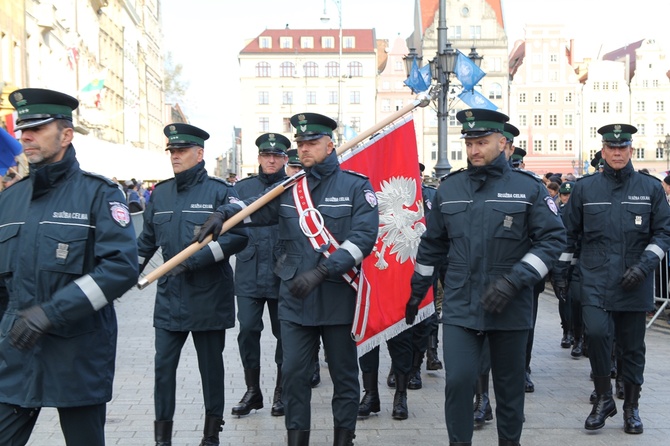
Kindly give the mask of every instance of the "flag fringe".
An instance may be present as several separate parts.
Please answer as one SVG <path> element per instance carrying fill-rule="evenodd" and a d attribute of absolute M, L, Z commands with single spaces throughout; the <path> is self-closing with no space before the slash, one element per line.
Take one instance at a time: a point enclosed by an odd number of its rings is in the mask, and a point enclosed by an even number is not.
<path fill-rule="evenodd" d="M 430 304 L 425 306 L 418 311 L 414 325 L 410 326 L 407 325 L 404 319 L 403 319 L 391 326 L 366 340 L 357 346 L 358 354 L 359 358 L 372 350 L 383 342 L 391 339 L 406 330 L 412 327 L 426 319 L 435 313 L 435 307 L 433 301 Z"/>

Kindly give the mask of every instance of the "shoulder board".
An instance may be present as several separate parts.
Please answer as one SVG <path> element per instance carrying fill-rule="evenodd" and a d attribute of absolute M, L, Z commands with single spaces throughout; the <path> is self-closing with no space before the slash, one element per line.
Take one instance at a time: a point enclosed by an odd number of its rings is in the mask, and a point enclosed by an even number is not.
<path fill-rule="evenodd" d="M 445 175 L 440 178 L 440 182 L 441 182 L 447 178 L 447 177 L 463 172 L 467 170 L 464 168 L 462 168 L 455 171 L 449 173 Z"/>
<path fill-rule="evenodd" d="M 350 170 L 343 170 L 345 169 L 341 170 L 346 173 L 352 174 L 359 177 L 366 179 L 368 179 L 369 178 L 365 175 L 359 172 L 354 171 Z"/>
<path fill-rule="evenodd" d="M 535 180 L 541 182 L 541 178 L 536 174 L 533 172 L 522 169 L 514 168 L 512 168 L 512 171 L 522 173 L 528 176 L 529 176 Z"/>
<path fill-rule="evenodd" d="M 168 182 L 174 181 L 174 177 L 173 177 L 171 178 L 170 178 L 160 181 L 154 185 L 154 188 L 159 186 L 160 185 L 164 184 Z"/>
<path fill-rule="evenodd" d="M 640 173 L 647 176 L 648 177 L 652 178 L 658 181 L 662 181 L 661 179 L 649 173 L 642 171 L 637 171 Z"/>
<path fill-rule="evenodd" d="M 209 176 L 208 178 L 224 184 L 230 187 L 233 187 L 233 184 L 221 178 L 212 176 Z"/>
<path fill-rule="evenodd" d="M 237 183 L 240 183 L 248 180 L 254 178 L 255 178 L 259 175 L 251 175 L 244 178 L 238 180 Z"/>
<path fill-rule="evenodd" d="M 109 178 L 99 174 L 81 170 L 83 171 L 81 172 L 86 176 L 98 179 L 110 185 L 115 187 L 119 187 L 120 186 L 116 183 L 115 183 L 110 179 Z"/>
<path fill-rule="evenodd" d="M 579 181 L 584 180 L 584 179 L 593 177 L 596 174 L 592 173 L 588 173 L 578 178 L 576 178 L 576 181 Z"/>

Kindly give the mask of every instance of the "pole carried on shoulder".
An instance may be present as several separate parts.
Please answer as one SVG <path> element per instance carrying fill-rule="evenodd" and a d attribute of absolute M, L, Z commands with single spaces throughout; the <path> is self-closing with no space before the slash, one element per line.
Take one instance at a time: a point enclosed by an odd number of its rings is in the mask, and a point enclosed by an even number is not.
<path fill-rule="evenodd" d="M 280 195 L 293 185 L 305 175 L 304 169 L 288 178 L 268 192 L 225 221 L 220 234 L 223 234 L 241 222 L 247 217 Z M 432 98 L 427 94 L 420 94 L 415 100 L 360 134 L 351 140 L 336 149 L 338 157 L 372 135 L 416 108 L 427 106 Z M 145 288 L 197 252 L 213 240 L 210 234 L 201 242 L 195 242 L 149 273 L 138 281 L 137 286 L 140 290 Z"/>

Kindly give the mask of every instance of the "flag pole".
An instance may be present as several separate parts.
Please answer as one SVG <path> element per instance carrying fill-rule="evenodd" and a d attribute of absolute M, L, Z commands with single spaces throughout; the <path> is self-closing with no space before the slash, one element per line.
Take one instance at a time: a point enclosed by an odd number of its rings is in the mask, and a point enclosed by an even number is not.
<path fill-rule="evenodd" d="M 280 195 L 304 176 L 306 172 L 302 170 L 288 178 L 268 192 L 225 221 L 220 234 L 225 233 L 253 213 Z M 425 107 L 430 103 L 432 96 L 426 93 L 418 94 L 415 100 L 363 132 L 351 140 L 336 149 L 336 154 L 339 156 L 393 122 L 420 106 Z M 210 234 L 201 242 L 195 242 L 149 273 L 138 281 L 137 286 L 140 290 L 145 288 L 197 252 L 213 240 Z"/>

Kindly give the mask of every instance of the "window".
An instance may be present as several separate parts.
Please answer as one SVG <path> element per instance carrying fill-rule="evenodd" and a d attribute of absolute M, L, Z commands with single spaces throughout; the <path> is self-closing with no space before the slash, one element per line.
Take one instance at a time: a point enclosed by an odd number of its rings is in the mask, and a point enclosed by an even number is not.
<path fill-rule="evenodd" d="M 256 66 L 256 77 L 270 77 L 271 69 L 270 64 L 266 62 L 259 62 Z"/>
<path fill-rule="evenodd" d="M 533 115 L 533 125 L 536 126 L 542 126 L 542 115 L 536 114 L 537 115 Z"/>
<path fill-rule="evenodd" d="M 481 39 L 481 26 L 470 26 L 470 38 L 473 39 Z"/>
<path fill-rule="evenodd" d="M 461 27 L 462 26 L 451 26 L 447 28 L 448 36 L 448 37 L 452 39 L 460 39 L 462 34 Z"/>
<path fill-rule="evenodd" d="M 639 124 L 636 126 L 639 132 L 637 132 L 639 136 L 645 136 L 646 132 L 645 131 L 645 124 Z"/>
<path fill-rule="evenodd" d="M 258 94 L 258 104 L 261 105 L 268 105 L 269 103 L 269 92 L 267 91 L 259 91 Z"/>
<path fill-rule="evenodd" d="M 645 102 L 643 101 L 637 101 L 636 107 L 637 105 L 637 111 L 640 112 L 645 112 Z"/>
<path fill-rule="evenodd" d="M 342 44 L 343 48 L 351 49 L 355 48 L 355 37 L 351 36 L 344 36 L 342 41 L 343 43 Z"/>
<path fill-rule="evenodd" d="M 615 105 L 615 112 L 618 113 L 622 113 L 623 111 L 623 102 L 616 102 Z"/>
<path fill-rule="evenodd" d="M 301 48 L 309 49 L 314 48 L 314 38 L 310 36 L 304 36 L 300 38 L 301 42 Z"/>
<path fill-rule="evenodd" d="M 643 80 L 642 83 L 642 87 L 644 88 L 648 88 L 649 86 L 649 81 L 647 80 Z"/>
<path fill-rule="evenodd" d="M 501 99 L 502 97 L 502 87 L 501 85 L 497 83 L 493 83 L 490 87 L 489 94 L 489 99 Z"/>
<path fill-rule="evenodd" d="M 452 127 L 455 126 L 459 126 L 460 124 L 457 119 L 456 115 L 460 109 L 459 110 L 455 109 L 450 109 L 449 111 L 448 122 L 448 126 Z"/>
<path fill-rule="evenodd" d="M 328 103 L 332 105 L 333 104 L 337 104 L 338 102 L 338 91 L 329 91 L 328 96 Z"/>
<path fill-rule="evenodd" d="M 390 82 L 388 81 L 383 81 L 382 84 L 382 90 L 390 90 Z"/>
<path fill-rule="evenodd" d="M 603 114 L 604 113 L 609 113 L 610 111 L 610 103 L 608 102 L 603 102 L 602 107 Z"/>
<path fill-rule="evenodd" d="M 382 112 L 390 112 L 391 110 L 391 103 L 390 99 L 382 99 L 382 108 L 381 106 Z"/>
<path fill-rule="evenodd" d="M 558 125 L 558 116 L 555 114 L 550 114 L 549 117 L 549 125 L 550 127 L 554 127 Z"/>
<path fill-rule="evenodd" d="M 549 80 L 553 82 L 555 82 L 559 80 L 559 76 L 558 71 L 553 70 L 549 72 Z"/>
<path fill-rule="evenodd" d="M 520 140 L 519 142 L 518 140 L 519 147 L 527 152 L 528 146 L 527 140 Z M 518 141 L 515 141 L 515 145 L 517 142 Z"/>
<path fill-rule="evenodd" d="M 664 149 L 662 148 L 656 148 L 656 159 L 663 159 L 664 155 Z"/>
<path fill-rule="evenodd" d="M 285 49 L 289 49 L 293 47 L 293 38 L 289 36 L 282 36 L 284 37 L 280 37 L 280 48 Z"/>
<path fill-rule="evenodd" d="M 570 139 L 566 139 L 564 142 L 564 151 L 568 152 L 572 152 L 573 150 L 573 141 Z"/>
<path fill-rule="evenodd" d="M 664 101 L 656 101 L 656 111 L 659 112 L 664 112 Z"/>
<path fill-rule="evenodd" d="M 306 103 L 309 104 L 316 104 L 316 98 L 317 96 L 316 91 L 307 91 L 306 94 Z"/>
<path fill-rule="evenodd" d="M 640 160 L 644 159 L 644 148 L 636 148 L 635 151 L 635 158 Z"/>
<path fill-rule="evenodd" d="M 259 47 L 262 49 L 268 49 L 272 48 L 272 41 L 271 37 L 267 36 L 260 36 L 259 39 Z"/>
<path fill-rule="evenodd" d="M 339 77 L 339 63 L 335 62 L 328 62 L 326 65 L 326 77 Z"/>
<path fill-rule="evenodd" d="M 603 81 L 602 86 L 602 90 L 605 91 L 609 90 L 609 82 L 605 81 Z"/>
<path fill-rule="evenodd" d="M 268 132 L 269 130 L 269 117 L 260 117 L 259 120 L 259 132 Z"/>
<path fill-rule="evenodd" d="M 532 63 L 535 64 L 541 64 L 542 62 L 542 54 L 537 53 L 532 55 Z"/>
<path fill-rule="evenodd" d="M 652 80 L 652 87 L 654 88 L 658 88 L 659 86 L 659 81 L 657 79 L 653 79 L 655 80 Z"/>
<path fill-rule="evenodd" d="M 349 95 L 350 97 L 350 104 L 360 104 L 360 91 L 351 91 Z"/>
<path fill-rule="evenodd" d="M 534 140 L 533 143 L 533 150 L 536 152 L 542 152 L 543 150 L 542 144 L 542 140 Z"/>
<path fill-rule="evenodd" d="M 534 96 L 534 103 L 542 103 L 542 93 L 540 92 L 536 92 Z"/>
<path fill-rule="evenodd" d="M 554 139 L 551 139 L 549 142 L 549 151 L 552 152 L 557 152 L 558 146 L 558 141 Z"/>
<path fill-rule="evenodd" d="M 618 91 L 618 82 L 614 81 L 612 83 L 612 90 L 614 91 Z"/>
<path fill-rule="evenodd" d="M 282 62 L 280 66 L 280 76 L 283 77 L 294 77 L 295 73 L 295 65 L 291 62 Z"/>
<path fill-rule="evenodd" d="M 519 92 L 519 103 L 526 103 L 526 94 L 525 92 L 521 92 L 520 94 Z"/>
<path fill-rule="evenodd" d="M 598 81 L 594 82 L 593 83 L 593 90 L 595 91 L 599 91 L 600 89 L 600 82 L 596 82 Z"/>
<path fill-rule="evenodd" d="M 566 92 L 564 100 L 564 102 L 569 103 L 571 103 L 573 99 L 573 95 L 572 92 Z"/>
<path fill-rule="evenodd" d="M 348 64 L 348 73 L 349 77 L 362 77 L 362 63 L 356 61 Z"/>
<path fill-rule="evenodd" d="M 285 105 L 289 105 L 293 104 L 293 92 L 289 91 L 283 91 L 282 94 L 282 104 Z"/>
<path fill-rule="evenodd" d="M 460 161 L 462 160 L 463 152 L 461 147 L 452 145 L 450 152 L 450 157 L 452 161 Z"/>
<path fill-rule="evenodd" d="M 283 120 L 283 133 L 294 133 L 292 129 L 292 125 L 290 121 L 290 118 L 284 117 Z"/>
<path fill-rule="evenodd" d="M 549 95 L 549 102 L 552 103 L 556 103 L 557 101 L 557 93 L 553 92 L 550 92 Z"/>
<path fill-rule="evenodd" d="M 326 36 L 322 37 L 322 48 L 327 49 L 334 49 L 335 45 L 335 40 L 333 36 Z"/>
<path fill-rule="evenodd" d="M 550 57 L 550 62 L 555 63 L 559 62 L 558 61 L 558 55 L 556 54 L 551 54 Z"/>
<path fill-rule="evenodd" d="M 665 132 L 664 124 L 662 123 L 657 123 L 656 126 L 656 135 L 663 135 Z"/>
<path fill-rule="evenodd" d="M 589 132 L 591 138 L 596 138 L 597 136 L 597 128 L 595 127 L 590 127 Z M 593 154 L 592 154 L 591 157 L 592 160 L 595 155 Z"/>
<path fill-rule="evenodd" d="M 519 119 L 518 121 L 519 125 L 523 127 L 527 126 L 527 115 L 523 114 L 525 115 L 519 115 Z"/>
<path fill-rule="evenodd" d="M 590 104 L 589 109 L 591 113 L 596 113 L 597 111 L 597 103 L 595 102 L 590 102 Z"/>
<path fill-rule="evenodd" d="M 403 105 L 403 100 L 401 99 L 399 99 L 395 101 L 395 111 L 402 109 Z"/>
<path fill-rule="evenodd" d="M 318 77 L 318 65 L 314 62 L 309 61 L 311 62 L 306 62 L 303 66 L 305 77 Z"/>
<path fill-rule="evenodd" d="M 571 114 L 566 114 L 564 117 L 564 126 L 573 126 L 573 115 Z"/>
<path fill-rule="evenodd" d="M 351 126 L 356 132 L 360 132 L 361 130 L 361 118 L 359 117 L 352 117 L 351 120 Z"/>

